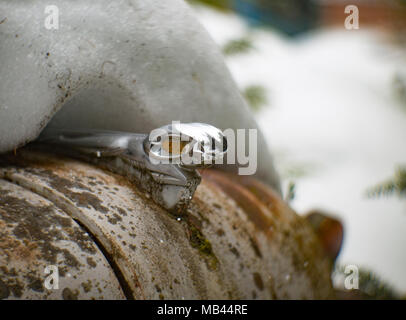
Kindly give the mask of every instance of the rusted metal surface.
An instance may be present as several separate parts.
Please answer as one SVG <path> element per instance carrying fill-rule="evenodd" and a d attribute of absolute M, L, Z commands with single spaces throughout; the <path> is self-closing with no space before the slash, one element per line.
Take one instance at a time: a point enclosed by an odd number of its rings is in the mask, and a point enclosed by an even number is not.
<path fill-rule="evenodd" d="M 44 299 L 123 299 L 124 295 L 118 282 L 107 261 L 88 234 L 72 219 L 48 200 L 13 183 L 0 179 L 0 298 Z M 47 266 L 57 266 L 59 271 L 59 288 L 49 290 L 43 285 L 47 275 L 44 271 Z"/>
<path fill-rule="evenodd" d="M 309 223 L 300 217 L 284 203 L 274 191 L 257 180 L 249 176 L 238 176 L 216 171 L 207 171 L 202 174 L 207 184 L 213 184 L 212 191 L 216 187 L 225 192 L 229 199 L 233 199 L 233 204 L 242 209 L 246 222 L 242 225 L 237 225 L 239 230 L 245 233 L 258 258 L 258 267 L 266 272 L 265 281 L 273 299 L 311 299 L 330 298 L 334 296 L 330 283 L 330 273 L 332 266 L 332 260 L 326 258 L 321 243 L 314 233 Z"/>
<path fill-rule="evenodd" d="M 144 299 L 254 299 L 327 298 L 332 297 L 329 260 L 324 254 L 318 239 L 307 222 L 299 217 L 270 190 L 254 180 L 240 179 L 216 171 L 204 170 L 202 182 L 197 189 L 187 214 L 179 217 L 172 215 L 152 202 L 148 194 L 143 193 L 123 177 L 82 162 L 45 153 L 22 150 L 16 155 L 3 156 L 0 175 L 8 193 L 16 188 L 27 193 L 26 199 L 37 197 L 55 207 L 58 214 L 63 215 L 80 230 L 90 233 L 95 242 L 93 246 L 100 249 L 109 265 L 99 262 L 109 271 L 97 273 L 89 266 L 82 267 L 93 276 L 88 278 L 112 283 L 111 274 L 115 275 L 127 298 Z M 0 220 L 7 224 L 4 217 L 11 215 L 6 201 L 0 205 Z M 67 258 L 61 255 L 60 262 L 72 275 L 75 268 L 69 265 Z M 36 263 L 37 257 L 28 257 L 16 264 L 29 265 Z M 5 242 L 0 241 L 0 256 L 10 248 Z M 27 285 L 21 297 L 28 298 L 32 291 Z M 9 266 L 6 261 L 0 260 L 0 267 Z M 77 247 L 79 254 L 86 254 L 85 249 Z M 44 219 L 49 219 L 48 212 L 43 211 Z M 111 285 L 110 291 L 113 295 L 116 285 Z M 37 203 L 32 203 L 32 209 L 38 208 Z M 16 236 L 12 233 L 7 234 L 13 240 Z M 81 288 L 78 283 L 74 289 Z M 21 243 L 26 250 L 27 244 Z M 55 224 L 50 222 L 49 228 Z"/>
<path fill-rule="evenodd" d="M 318 236 L 325 252 L 332 260 L 335 260 L 339 254 L 343 243 L 344 235 L 344 229 L 341 221 L 331 217 L 331 215 L 326 215 L 326 213 L 320 210 L 312 210 L 306 214 L 306 218 L 310 223 Z"/>

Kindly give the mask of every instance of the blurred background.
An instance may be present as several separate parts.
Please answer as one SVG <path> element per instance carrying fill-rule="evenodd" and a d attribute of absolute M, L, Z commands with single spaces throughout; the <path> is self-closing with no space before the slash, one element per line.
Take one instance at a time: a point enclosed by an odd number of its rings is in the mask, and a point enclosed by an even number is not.
<path fill-rule="evenodd" d="M 301 215 L 313 209 L 318 209 L 333 217 L 337 217 L 343 222 L 345 230 L 344 244 L 337 262 L 333 279 L 337 288 L 343 288 L 342 273 L 347 264 L 357 265 L 360 271 L 360 289 L 366 294 L 377 297 L 406 297 L 406 32 L 406 0 L 381 1 L 367 0 L 208 0 L 190 1 L 198 18 L 221 48 L 232 73 L 265 135 L 274 156 L 274 160 L 282 179 L 284 195 L 294 209 Z M 359 12 L 359 29 L 346 30 L 344 23 L 349 14 L 344 12 L 346 5 L 357 5 Z"/>

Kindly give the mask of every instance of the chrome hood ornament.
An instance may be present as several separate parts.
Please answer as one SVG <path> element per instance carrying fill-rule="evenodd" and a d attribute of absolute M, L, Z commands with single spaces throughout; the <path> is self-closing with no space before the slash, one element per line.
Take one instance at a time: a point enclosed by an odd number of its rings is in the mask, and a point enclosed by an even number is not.
<path fill-rule="evenodd" d="M 198 123 L 172 123 L 172 124 L 153 130 L 144 144 L 145 150 L 149 155 L 153 163 L 175 163 L 185 168 L 197 168 L 206 167 L 216 163 L 221 163 L 223 159 L 224 155 L 227 150 L 227 140 L 221 131 L 217 128 L 208 124 Z"/>
<path fill-rule="evenodd" d="M 201 123 L 182 123 L 174 122 L 174 123 L 152 130 L 150 134 L 142 134 L 123 132 L 85 129 L 73 130 L 64 130 L 48 128 L 44 130 L 37 141 L 43 144 L 52 144 L 61 152 L 71 154 L 106 168 L 114 172 L 125 176 L 149 194 L 155 202 L 171 212 L 178 215 L 186 210 L 201 179 L 200 175 L 197 169 L 206 167 L 216 163 L 222 163 L 224 155 L 227 150 L 227 140 L 220 130 L 210 125 Z"/>

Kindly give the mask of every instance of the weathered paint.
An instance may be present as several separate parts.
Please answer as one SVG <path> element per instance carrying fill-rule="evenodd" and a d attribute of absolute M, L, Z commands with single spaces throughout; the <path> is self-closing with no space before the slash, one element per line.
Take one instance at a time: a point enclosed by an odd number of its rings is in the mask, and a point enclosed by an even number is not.
<path fill-rule="evenodd" d="M 216 171 L 204 170 L 202 182 L 197 189 L 187 214 L 180 217 L 173 216 L 152 202 L 148 195 L 141 192 L 125 178 L 73 159 L 23 149 L 16 155 L 3 156 L 0 176 L 11 186 L 20 185 L 27 193 L 40 198 L 52 205 L 92 235 L 109 263 L 127 298 L 144 299 L 260 299 L 292 298 L 305 299 L 333 297 L 330 276 L 330 264 L 316 236 L 307 222 L 298 216 L 271 191 L 265 186 L 246 179 L 238 182 L 231 176 Z M 104 274 L 98 274 L 99 281 L 107 278 Z M 5 212 L 5 204 L 0 206 L 1 213 Z M 74 268 L 66 265 L 68 273 Z"/>
<path fill-rule="evenodd" d="M 37 194 L 0 178 L 0 298 L 9 299 L 121 299 L 125 297 L 116 278 L 104 256 L 87 233 L 63 211 L 56 207 L 53 203 Z M 59 273 L 59 288 L 48 290 L 45 286 L 45 281 L 49 274 L 44 272 L 47 266 L 57 266 Z"/>

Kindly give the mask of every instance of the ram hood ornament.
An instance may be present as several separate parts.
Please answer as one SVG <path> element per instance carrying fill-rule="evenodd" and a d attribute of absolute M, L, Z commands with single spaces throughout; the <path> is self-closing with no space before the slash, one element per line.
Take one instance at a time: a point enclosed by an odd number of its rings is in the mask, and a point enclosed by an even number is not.
<path fill-rule="evenodd" d="M 150 134 L 145 134 L 89 129 L 65 130 L 48 128 L 44 130 L 38 140 L 42 144 L 52 145 L 64 153 L 69 153 L 123 175 L 150 194 L 155 202 L 171 212 L 177 214 L 182 214 L 187 207 L 201 179 L 197 169 L 206 167 L 222 161 L 227 148 L 227 140 L 221 131 L 213 126 L 201 123 L 175 123 L 152 130 Z"/>
<path fill-rule="evenodd" d="M 150 156 L 153 163 L 175 163 L 185 168 L 196 168 L 209 166 L 215 163 L 221 163 L 224 155 L 227 150 L 227 140 L 221 131 L 217 128 L 208 124 L 198 123 L 172 123 L 172 124 L 153 130 L 145 141 L 145 150 Z"/>

